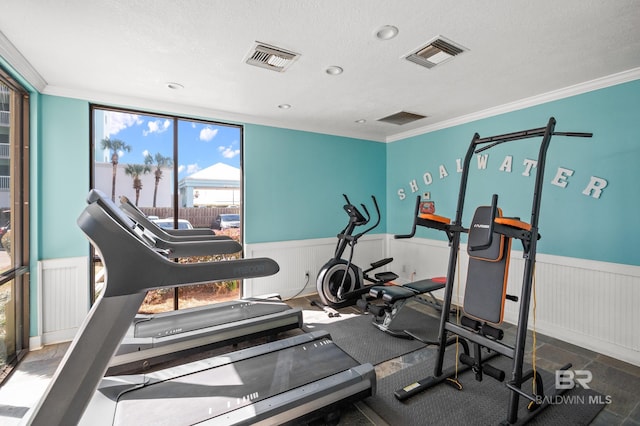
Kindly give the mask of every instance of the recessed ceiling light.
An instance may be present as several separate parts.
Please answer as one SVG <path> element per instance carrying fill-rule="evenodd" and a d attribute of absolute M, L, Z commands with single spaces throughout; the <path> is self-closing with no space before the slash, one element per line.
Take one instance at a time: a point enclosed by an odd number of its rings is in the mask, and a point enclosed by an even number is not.
<path fill-rule="evenodd" d="M 397 27 L 390 25 L 386 25 L 382 27 L 376 32 L 376 37 L 381 40 L 389 40 L 397 36 L 397 35 L 399 31 Z"/>
<path fill-rule="evenodd" d="M 291 107 L 291 105 L 289 104 L 282 104 L 278 105 L 278 108 L 283 109 L 290 109 Z"/>
<path fill-rule="evenodd" d="M 366 119 L 359 119 L 355 121 L 355 123 L 362 124 L 366 123 Z"/>
<path fill-rule="evenodd" d="M 342 68 L 338 66 L 330 66 L 325 69 L 326 73 L 330 75 L 338 75 L 342 73 L 343 73 L 343 68 Z"/>
<path fill-rule="evenodd" d="M 168 82 L 167 84 L 166 82 L 166 87 L 173 90 L 179 90 L 184 89 L 184 86 L 181 84 L 174 82 Z"/>

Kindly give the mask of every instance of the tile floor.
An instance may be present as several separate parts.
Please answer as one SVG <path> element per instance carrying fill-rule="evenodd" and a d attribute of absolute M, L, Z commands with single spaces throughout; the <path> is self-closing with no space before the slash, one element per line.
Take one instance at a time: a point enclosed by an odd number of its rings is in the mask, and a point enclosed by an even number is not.
<path fill-rule="evenodd" d="M 591 388 L 611 398 L 611 403 L 597 416 L 592 425 L 640 425 L 640 367 L 635 366 L 571 344 L 538 334 L 536 349 L 537 366 L 549 370 L 553 370 L 568 362 L 572 363 L 574 369 L 585 369 L 591 371 L 593 377 Z M 0 389 L 0 424 L 9 426 L 19 424 L 20 420 L 30 407 L 36 404 L 68 347 L 68 343 L 61 343 L 30 352 L 11 376 Z M 352 426 L 375 425 L 387 424 L 364 404 L 358 403 L 353 409 L 343 414 L 340 424 Z M 379 378 L 415 364 L 425 359 L 425 349 L 421 349 L 401 357 L 384 362 L 376 366 L 376 372 Z M 289 301 L 290 305 L 303 308 L 305 322 L 323 320 L 328 316 L 322 311 L 310 305 L 310 298 L 303 297 Z M 513 328 L 505 331 L 506 339 L 515 332 Z M 351 313 L 358 312 L 354 308 L 346 308 L 341 311 Z M 531 360 L 532 351 L 528 350 L 528 360 Z"/>

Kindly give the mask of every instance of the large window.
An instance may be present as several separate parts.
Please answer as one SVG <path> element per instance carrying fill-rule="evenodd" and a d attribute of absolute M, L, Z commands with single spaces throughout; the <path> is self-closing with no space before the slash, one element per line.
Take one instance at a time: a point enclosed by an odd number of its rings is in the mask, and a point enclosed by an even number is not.
<path fill-rule="evenodd" d="M 207 121 L 93 106 L 91 111 L 92 123 L 92 187 L 101 190 L 119 204 L 123 195 L 160 226 L 176 229 L 195 228 L 206 228 L 217 234 L 225 234 L 241 241 L 242 181 L 241 165 L 242 127 Z M 237 280 L 149 292 L 140 312 L 151 313 L 183 308 L 238 298 L 240 294 L 240 284 Z M 191 262 L 221 260 L 240 257 L 241 253 L 230 255 L 213 255 L 178 259 L 179 262 Z M 95 275 L 96 279 L 95 296 L 99 294 L 103 280 L 100 261 L 96 259 Z"/>
<path fill-rule="evenodd" d="M 29 98 L 27 92 L 7 74 L 0 70 L 0 382 L 4 379 L 28 348 L 28 288 L 29 284 L 28 267 L 29 252 L 28 241 L 28 219 L 29 215 L 28 204 L 28 159 Z"/>

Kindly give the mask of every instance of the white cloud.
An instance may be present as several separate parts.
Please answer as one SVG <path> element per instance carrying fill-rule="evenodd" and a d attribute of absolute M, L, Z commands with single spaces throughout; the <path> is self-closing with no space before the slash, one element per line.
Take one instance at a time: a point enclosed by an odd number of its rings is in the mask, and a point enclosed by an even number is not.
<path fill-rule="evenodd" d="M 207 141 L 211 141 L 216 135 L 218 131 L 218 129 L 211 129 L 210 127 L 206 127 L 201 130 L 199 136 L 200 140 Z"/>
<path fill-rule="evenodd" d="M 200 170 L 200 166 L 197 165 L 199 164 L 187 164 L 186 166 L 182 165 L 178 168 L 178 173 L 181 173 L 186 170 L 187 175 L 191 175 Z"/>
<path fill-rule="evenodd" d="M 232 145 L 226 147 L 224 146 L 219 146 L 218 149 L 224 158 L 229 158 L 227 159 L 233 158 L 240 154 L 240 150 L 238 149 L 234 149 Z"/>
<path fill-rule="evenodd" d="M 169 129 L 171 125 L 171 121 L 167 119 L 163 121 L 158 119 L 159 120 L 149 121 L 147 124 L 148 130 L 143 131 L 143 135 L 146 136 L 152 133 L 162 133 Z"/>
<path fill-rule="evenodd" d="M 105 138 L 110 137 L 119 133 L 120 131 L 133 126 L 142 124 L 143 122 L 139 115 L 135 114 L 131 114 L 109 111 L 105 111 L 105 130 L 104 128 Z"/>

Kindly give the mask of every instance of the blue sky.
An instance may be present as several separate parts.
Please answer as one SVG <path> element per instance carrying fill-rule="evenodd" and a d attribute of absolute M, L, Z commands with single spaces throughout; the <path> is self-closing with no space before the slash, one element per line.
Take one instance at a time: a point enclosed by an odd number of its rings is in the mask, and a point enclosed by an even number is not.
<path fill-rule="evenodd" d="M 105 161 L 103 153 L 100 149 L 100 140 L 106 137 L 122 140 L 132 148 L 130 152 L 120 152 L 120 162 L 128 164 L 143 164 L 145 155 L 160 153 L 164 156 L 173 158 L 173 121 L 164 117 L 99 110 L 96 109 L 94 118 L 96 138 L 95 153 L 97 161 Z M 179 120 L 178 125 L 178 178 L 180 179 L 219 162 L 240 168 L 240 128 L 186 120 Z M 108 155 L 106 161 L 111 162 Z"/>

